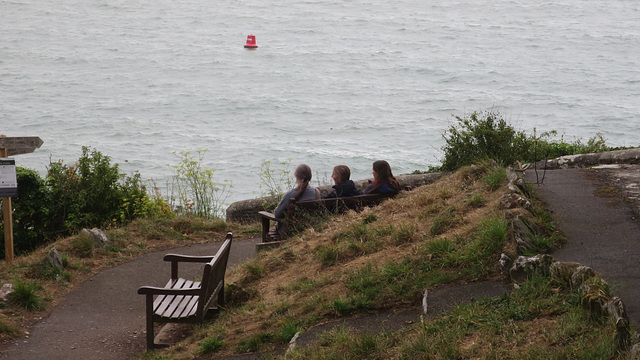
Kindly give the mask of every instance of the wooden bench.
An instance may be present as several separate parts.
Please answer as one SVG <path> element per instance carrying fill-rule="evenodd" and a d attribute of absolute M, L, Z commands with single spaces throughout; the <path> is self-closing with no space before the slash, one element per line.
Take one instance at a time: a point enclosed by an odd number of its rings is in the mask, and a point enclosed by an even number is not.
<path fill-rule="evenodd" d="M 301 212 L 313 213 L 319 211 L 326 211 L 337 214 L 345 212 L 347 210 L 354 210 L 358 211 L 366 207 L 374 206 L 379 204 L 385 200 L 393 197 L 397 194 L 367 194 L 357 196 L 323 199 L 303 201 L 298 202 L 292 199 L 287 209 L 287 214 L 293 214 Z M 264 211 L 259 211 L 262 227 L 262 243 L 286 239 L 287 233 L 283 238 L 275 231 L 270 231 L 272 221 L 287 224 L 289 216 L 282 218 L 278 218 L 272 213 Z"/>
<path fill-rule="evenodd" d="M 138 293 L 146 296 L 146 338 L 148 351 L 156 347 L 154 340 L 154 323 L 201 323 L 212 308 L 214 301 L 219 306 L 224 306 L 224 278 L 232 241 L 232 233 L 229 233 L 215 256 L 195 256 L 172 254 L 165 255 L 163 260 L 171 262 L 171 272 L 170 279 L 164 287 L 156 287 L 144 286 L 139 288 Z M 201 281 L 193 281 L 178 277 L 178 270 L 180 262 L 189 263 L 205 263 Z"/>

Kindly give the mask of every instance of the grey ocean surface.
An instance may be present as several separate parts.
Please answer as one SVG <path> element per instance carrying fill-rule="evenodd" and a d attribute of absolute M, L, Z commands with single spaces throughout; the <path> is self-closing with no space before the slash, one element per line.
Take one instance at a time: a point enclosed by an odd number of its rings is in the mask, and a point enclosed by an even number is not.
<path fill-rule="evenodd" d="M 125 0 L 82 1 L 78 0 L 0 0 L 0 133 L 9 136 L 40 136 L 45 144 L 34 153 L 15 157 L 18 165 L 45 173 L 49 160 L 77 161 L 84 144 L 109 155 L 127 173 L 139 171 L 143 177 L 161 183 L 172 174 L 169 164 L 177 164 L 176 152 L 208 149 L 203 164 L 216 169 L 217 178 L 234 182 L 231 202 L 260 195 L 259 166 L 266 161 L 310 164 L 319 180 L 328 180 L 334 164 L 350 165 L 353 179 L 368 178 L 373 160 L 387 159 L 397 175 L 440 163 L 443 132 L 453 123 L 453 115 L 464 116 L 478 110 L 498 110 L 517 128 L 527 132 L 557 130 L 568 140 L 586 139 L 601 132 L 611 146 L 640 146 L 640 2 L 627 0 L 560 0 L 552 2 L 467 0 L 463 1 L 347 1 L 313 0 L 290 2 L 246 0 L 201 1 Z M 255 34 L 259 48 L 251 51 L 242 47 L 248 34 Z"/>

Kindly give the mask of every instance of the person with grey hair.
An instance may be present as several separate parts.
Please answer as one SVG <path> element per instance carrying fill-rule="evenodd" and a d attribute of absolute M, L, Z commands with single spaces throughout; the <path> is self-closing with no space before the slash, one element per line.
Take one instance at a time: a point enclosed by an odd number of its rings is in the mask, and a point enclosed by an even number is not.
<path fill-rule="evenodd" d="M 274 211 L 275 218 L 284 218 L 286 210 L 289 204 L 291 199 L 295 199 L 297 201 L 314 200 L 320 198 L 320 192 L 317 188 L 310 186 L 310 181 L 312 177 L 312 170 L 307 164 L 300 164 L 295 167 L 294 175 L 296 179 L 297 187 L 287 192 L 282 198 Z M 277 222 L 276 225 L 276 229 L 282 237 L 286 232 L 286 228 Z"/>

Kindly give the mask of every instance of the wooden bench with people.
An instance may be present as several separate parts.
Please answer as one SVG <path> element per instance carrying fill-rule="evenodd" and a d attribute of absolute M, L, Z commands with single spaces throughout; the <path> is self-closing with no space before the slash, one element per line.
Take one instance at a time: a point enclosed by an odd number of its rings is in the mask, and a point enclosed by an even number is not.
<path fill-rule="evenodd" d="M 214 256 L 196 256 L 173 254 L 164 255 L 164 261 L 171 262 L 171 270 L 169 282 L 163 287 L 142 286 L 138 290 L 138 294 L 146 295 L 146 335 L 147 349 L 151 350 L 158 345 L 155 342 L 154 323 L 202 323 L 206 316 L 219 309 L 212 307 L 216 305 L 219 307 L 224 305 L 224 279 L 233 236 L 229 231 L 223 244 Z M 189 280 L 179 277 L 179 263 L 204 263 L 201 281 Z"/>
<path fill-rule="evenodd" d="M 374 206 L 387 199 L 396 195 L 400 190 L 400 185 L 392 174 L 389 164 L 383 160 L 374 161 L 372 172 L 374 179 L 365 190 L 363 195 L 350 178 L 350 169 L 345 165 L 339 165 L 333 168 L 332 177 L 335 183 L 333 192 L 321 199 L 318 189 L 309 186 L 312 174 L 309 165 L 301 164 L 296 167 L 294 174 L 298 186 L 285 194 L 273 213 L 265 211 L 259 211 L 262 227 L 262 243 L 284 240 L 288 237 L 290 226 L 294 217 L 299 219 L 300 214 L 311 214 L 322 211 L 329 213 L 341 213 L 351 209 L 358 211 L 366 207 Z M 276 224 L 275 230 L 271 231 L 271 222 Z"/>
<path fill-rule="evenodd" d="M 324 211 L 334 214 L 343 213 L 348 210 L 352 210 L 359 211 L 366 207 L 376 206 L 385 200 L 395 196 L 397 194 L 367 194 L 348 197 L 317 199 L 319 200 L 297 201 L 292 199 L 287 209 L 287 214 L 312 214 L 317 212 Z M 287 232 L 278 232 L 277 230 L 271 231 L 272 223 L 279 223 L 279 226 L 284 226 L 289 229 L 289 220 L 291 215 L 279 218 L 272 213 L 265 211 L 259 211 L 262 227 L 262 242 L 268 242 L 286 240 L 288 235 Z"/>

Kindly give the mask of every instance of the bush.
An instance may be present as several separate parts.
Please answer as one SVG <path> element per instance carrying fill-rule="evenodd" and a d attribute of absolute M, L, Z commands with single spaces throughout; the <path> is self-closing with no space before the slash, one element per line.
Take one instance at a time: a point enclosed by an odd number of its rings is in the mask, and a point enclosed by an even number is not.
<path fill-rule="evenodd" d="M 528 153 L 531 145 L 524 133 L 517 131 L 505 121 L 498 112 L 475 112 L 466 118 L 456 117 L 459 126 L 452 125 L 443 135 L 446 144 L 443 148 L 445 157 L 442 166 L 442 170 L 450 171 L 482 161 L 492 159 L 503 165 L 509 165 L 522 158 Z"/>
<path fill-rule="evenodd" d="M 24 254 L 29 252 L 46 242 L 52 232 L 52 224 L 50 220 L 50 215 L 51 211 L 49 206 L 50 193 L 43 180 L 36 171 L 19 167 L 16 167 L 16 174 L 19 187 L 19 196 L 12 198 L 13 214 L 13 226 L 14 252 L 19 255 Z M 4 256 L 5 247 L 4 244 L 4 231 L 0 231 L 0 238 L 2 242 L 0 249 L 0 253 Z"/>
<path fill-rule="evenodd" d="M 228 180 L 221 182 L 214 181 L 214 174 L 216 170 L 207 168 L 202 164 L 206 150 L 197 150 L 197 158 L 193 153 L 187 151 L 177 153 L 180 159 L 179 164 L 171 166 L 174 172 L 172 188 L 176 193 L 177 199 L 172 198 L 170 202 L 174 211 L 184 215 L 190 214 L 209 219 L 218 218 L 223 217 L 223 213 L 225 202 L 230 195 L 230 191 L 232 187 L 232 182 Z"/>
<path fill-rule="evenodd" d="M 14 213 L 13 217 L 14 249 L 17 254 L 24 254 L 60 236 L 67 236 L 85 227 L 106 227 L 123 224 L 139 217 L 165 214 L 167 206 L 157 199 L 152 200 L 147 193 L 138 173 L 128 176 L 120 173 L 117 165 L 110 165 L 110 158 L 97 151 L 90 151 L 88 147 L 82 147 L 82 155 L 76 164 L 68 166 L 61 161 L 50 163 L 45 181 L 33 170 L 17 167 L 16 172 L 19 188 L 19 196 L 13 199 Z M 0 230 L 0 238 L 4 243 L 4 232 Z M 4 246 L 1 246 L 0 253 L 4 254 Z"/>
<path fill-rule="evenodd" d="M 110 165 L 110 158 L 95 150 L 91 151 L 88 147 L 83 147 L 81 156 L 76 164 L 71 166 L 64 165 L 62 161 L 50 163 L 46 180 L 51 192 L 51 204 L 52 222 L 60 235 L 68 235 L 82 228 L 89 227 L 105 227 L 122 224 L 141 216 L 162 214 L 162 209 L 160 205 L 149 198 L 145 186 L 141 184 L 140 175 L 136 173 L 130 177 L 120 173 L 118 164 Z"/>
<path fill-rule="evenodd" d="M 534 128 L 534 135 L 527 135 L 522 131 L 518 131 L 508 124 L 499 112 L 487 111 L 483 112 L 475 112 L 467 117 L 456 117 L 457 122 L 444 132 L 445 144 L 442 149 L 444 153 L 444 159 L 442 165 L 438 168 L 430 169 L 438 171 L 453 171 L 465 166 L 488 160 L 495 160 L 500 166 L 506 166 L 514 164 L 518 161 L 526 163 L 568 155 L 586 153 L 600 152 L 612 150 L 605 143 L 604 137 L 600 133 L 588 140 L 586 144 L 579 139 L 572 142 L 566 142 L 562 136 L 559 140 L 552 139 L 557 135 L 556 131 L 544 132 L 538 136 Z"/>

